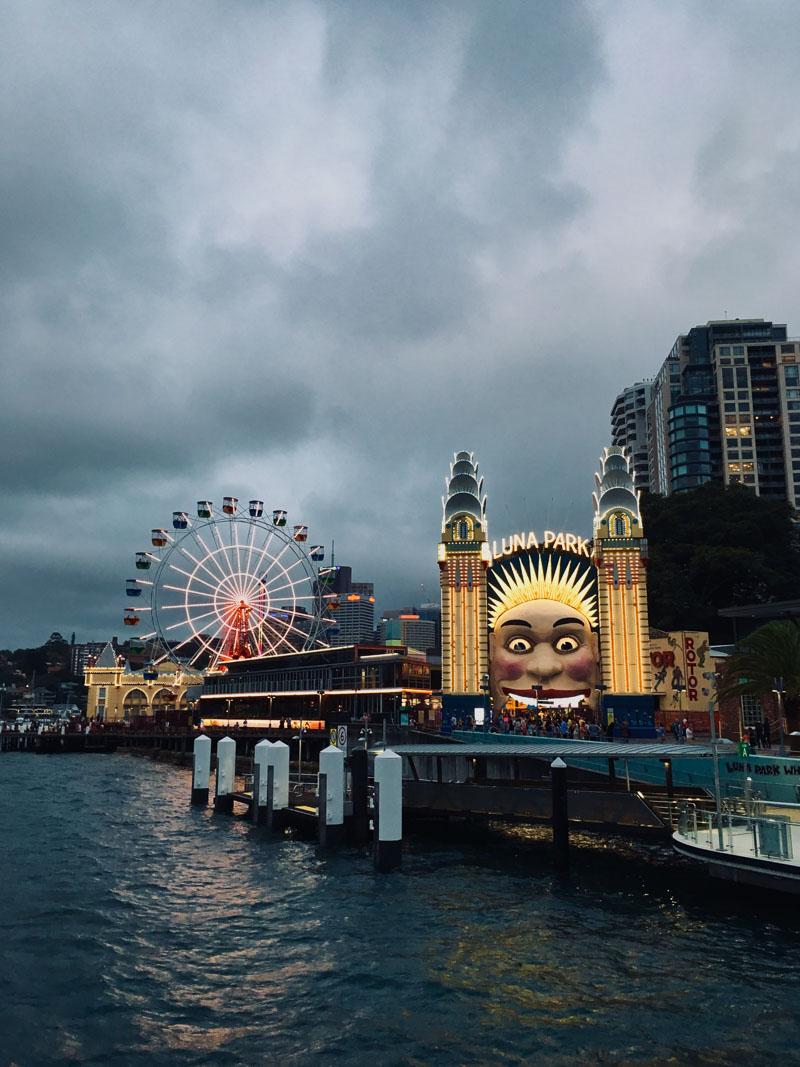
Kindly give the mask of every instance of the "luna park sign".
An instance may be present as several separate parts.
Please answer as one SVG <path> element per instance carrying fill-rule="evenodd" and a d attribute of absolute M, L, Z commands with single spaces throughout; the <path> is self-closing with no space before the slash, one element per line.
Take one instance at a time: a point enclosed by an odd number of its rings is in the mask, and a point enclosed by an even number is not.
<path fill-rule="evenodd" d="M 543 550 L 562 551 L 592 559 L 592 540 L 567 532 L 545 530 L 541 541 L 535 531 L 521 532 L 492 542 L 492 555 L 495 560 L 514 555 L 519 552 L 534 550 Z"/>

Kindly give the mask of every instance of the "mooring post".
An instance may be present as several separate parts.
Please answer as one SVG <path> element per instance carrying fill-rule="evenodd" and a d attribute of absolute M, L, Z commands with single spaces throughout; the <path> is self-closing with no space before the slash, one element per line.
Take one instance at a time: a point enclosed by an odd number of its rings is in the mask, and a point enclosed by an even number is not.
<path fill-rule="evenodd" d="M 322 847 L 336 847 L 342 843 L 344 832 L 344 754 L 341 748 L 329 746 L 321 751 L 319 759 L 319 842 Z"/>
<path fill-rule="evenodd" d="M 267 794 L 267 800 L 265 822 L 269 830 L 273 829 L 274 823 L 274 790 L 275 766 L 271 763 L 266 766 L 267 784 L 266 783 Z"/>
<path fill-rule="evenodd" d="M 609 786 L 612 790 L 616 788 L 616 770 L 615 757 L 608 758 L 608 770 Z"/>
<path fill-rule="evenodd" d="M 270 750 L 270 763 L 274 768 L 272 803 L 272 812 L 281 811 L 289 807 L 289 747 L 281 740 L 277 740 Z"/>
<path fill-rule="evenodd" d="M 233 813 L 233 799 L 232 795 L 234 787 L 236 756 L 236 743 L 233 738 L 226 736 L 218 741 L 217 750 L 216 787 L 214 805 L 215 811 L 221 811 L 229 814 Z"/>
<path fill-rule="evenodd" d="M 204 806 L 208 804 L 211 758 L 211 739 L 205 735 L 200 735 L 195 739 L 193 747 L 193 763 L 191 801 L 192 805 L 200 805 Z"/>
<path fill-rule="evenodd" d="M 257 743 L 253 752 L 253 800 L 251 810 L 252 821 L 257 824 L 265 822 L 267 807 L 267 770 L 269 759 L 269 752 L 273 744 L 267 740 L 263 740 Z"/>
<path fill-rule="evenodd" d="M 391 750 L 384 750 L 375 757 L 374 766 L 374 776 L 377 800 L 374 861 L 376 868 L 384 873 L 400 866 L 402 855 L 402 757 Z"/>
<path fill-rule="evenodd" d="M 560 872 L 565 872 L 569 866 L 569 836 L 568 815 L 567 766 L 561 758 L 557 757 L 551 764 L 552 802 L 552 821 L 555 868 Z"/>
<path fill-rule="evenodd" d="M 368 756 L 365 749 L 357 749 L 351 752 L 349 759 L 352 788 L 352 806 L 351 829 L 352 843 L 360 847 L 367 844 L 369 834 L 368 795 Z"/>

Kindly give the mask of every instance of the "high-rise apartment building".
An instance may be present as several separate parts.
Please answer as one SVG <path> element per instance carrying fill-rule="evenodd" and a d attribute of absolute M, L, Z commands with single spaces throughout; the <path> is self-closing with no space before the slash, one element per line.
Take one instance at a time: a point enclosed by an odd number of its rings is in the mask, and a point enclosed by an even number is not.
<path fill-rule="evenodd" d="M 679 336 L 652 383 L 646 418 L 649 487 L 652 491 L 667 495 L 713 481 L 750 485 L 757 494 L 787 501 L 796 508 L 800 499 L 800 342 L 787 339 L 787 326 L 762 319 L 737 319 L 709 322 Z M 626 395 L 638 387 L 634 386 L 617 397 L 612 414 L 614 441 L 638 429 L 628 419 Z M 637 465 L 637 483 L 642 486 Z"/>
<path fill-rule="evenodd" d="M 617 397 L 611 410 L 612 444 L 625 449 L 632 462 L 637 488 L 649 489 L 649 475 L 650 467 L 648 449 L 647 411 L 651 402 L 653 387 L 652 381 L 641 381 L 624 389 Z"/>

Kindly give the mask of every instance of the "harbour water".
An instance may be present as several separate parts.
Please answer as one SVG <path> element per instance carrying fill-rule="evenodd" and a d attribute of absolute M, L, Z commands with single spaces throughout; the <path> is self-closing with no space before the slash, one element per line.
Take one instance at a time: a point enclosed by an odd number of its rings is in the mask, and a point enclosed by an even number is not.
<path fill-rule="evenodd" d="M 429 1063 L 704 1064 L 798 1062 L 796 1012 L 800 987 L 800 922 L 795 903 L 721 888 L 664 846 L 589 836 L 576 839 L 571 879 L 561 881 L 552 869 L 546 830 L 523 828 L 413 835 L 407 843 L 402 872 L 376 876 L 368 857 L 350 852 L 324 858 L 308 842 L 273 839 L 247 822 L 188 808 L 189 772 L 126 755 L 45 757 L 10 753 L 0 759 L 3 950 L 0 965 L 0 1065 L 109 1064 Z"/>

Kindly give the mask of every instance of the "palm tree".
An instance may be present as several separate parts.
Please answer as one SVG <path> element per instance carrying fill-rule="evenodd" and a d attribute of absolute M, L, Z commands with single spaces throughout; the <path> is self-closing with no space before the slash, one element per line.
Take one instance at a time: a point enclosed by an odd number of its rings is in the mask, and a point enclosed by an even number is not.
<path fill-rule="evenodd" d="M 721 698 L 748 695 L 762 697 L 776 689 L 776 684 L 782 686 L 781 692 L 789 731 L 797 729 L 800 722 L 800 625 L 794 621 L 772 621 L 759 628 L 741 641 L 737 649 L 727 662 L 720 690 Z"/>

